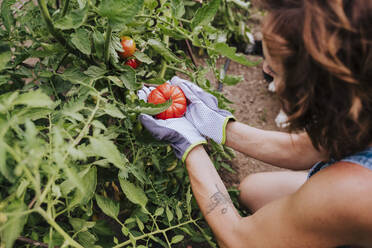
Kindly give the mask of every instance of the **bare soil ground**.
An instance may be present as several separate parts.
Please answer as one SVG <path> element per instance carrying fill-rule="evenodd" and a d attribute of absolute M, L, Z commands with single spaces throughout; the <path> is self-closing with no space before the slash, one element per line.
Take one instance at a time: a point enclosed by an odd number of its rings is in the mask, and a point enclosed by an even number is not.
<path fill-rule="evenodd" d="M 232 62 L 227 72 L 228 74 L 241 75 L 244 77 L 244 81 L 235 86 L 224 86 L 222 91 L 228 99 L 235 103 L 231 106 L 236 110 L 234 114 L 238 121 L 239 121 L 254 127 L 267 130 L 281 130 L 276 125 L 274 120 L 280 109 L 280 104 L 278 98 L 275 94 L 268 91 L 268 83 L 263 79 L 262 70 L 262 64 L 255 67 L 248 67 Z M 251 173 L 280 170 L 279 168 L 270 165 L 254 159 L 238 152 L 236 152 L 236 157 L 231 163 L 232 168 L 238 173 L 233 174 L 225 170 L 219 172 L 228 186 L 237 186 L 241 180 Z M 252 60 L 257 60 L 257 57 L 252 56 Z M 224 59 L 220 62 L 223 63 Z"/>

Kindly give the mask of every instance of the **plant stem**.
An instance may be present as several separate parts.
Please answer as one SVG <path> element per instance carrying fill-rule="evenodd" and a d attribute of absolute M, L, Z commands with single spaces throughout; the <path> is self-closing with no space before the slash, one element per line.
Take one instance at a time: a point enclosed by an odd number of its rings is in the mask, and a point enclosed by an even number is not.
<path fill-rule="evenodd" d="M 70 0 L 65 0 L 65 3 L 63 7 L 62 16 L 63 17 L 66 15 L 68 8 Z"/>
<path fill-rule="evenodd" d="M 48 11 L 47 6 L 45 0 L 38 0 L 38 4 L 42 14 L 43 18 L 46 23 L 48 31 L 57 39 L 57 41 L 61 43 L 64 47 L 69 48 L 69 46 L 66 41 L 64 37 L 62 36 L 60 32 L 59 32 L 55 29 Z"/>
<path fill-rule="evenodd" d="M 104 48 L 104 59 L 107 67 L 108 64 L 110 52 L 109 48 L 111 39 L 112 32 L 112 28 L 110 24 L 108 24 L 106 32 Z"/>
<path fill-rule="evenodd" d="M 17 240 L 22 242 L 30 244 L 36 247 L 38 247 L 38 246 L 47 248 L 49 247 L 48 244 L 38 241 L 33 240 L 22 236 L 21 236 L 17 238 Z"/>
<path fill-rule="evenodd" d="M 36 207 L 39 207 L 43 202 L 46 195 L 49 191 L 49 189 L 54 182 L 55 178 L 55 175 L 54 175 L 48 180 L 47 184 L 44 189 L 42 193 L 38 199 L 36 205 Z"/>
<path fill-rule="evenodd" d="M 98 111 L 100 102 L 100 98 L 97 98 L 97 102 L 95 107 L 90 116 L 88 119 L 88 120 L 78 136 L 75 139 L 72 143 L 69 149 L 68 150 L 75 147 L 76 145 L 80 143 L 81 139 L 85 136 L 96 113 Z M 68 152 L 66 152 L 64 156 L 63 161 L 65 161 L 68 155 Z"/>
<path fill-rule="evenodd" d="M 55 220 L 48 215 L 42 208 L 39 208 L 35 210 L 52 226 L 57 232 L 63 236 L 66 241 L 72 246 L 76 247 L 77 248 L 85 248 L 82 246 L 70 237 L 55 221 Z"/>
<path fill-rule="evenodd" d="M 92 64 L 96 65 L 97 63 L 81 52 L 70 45 L 59 31 L 55 29 L 46 4 L 45 0 L 37 0 L 43 18 L 46 24 L 48 30 L 54 37 L 59 43 L 72 53 L 78 57 L 80 57 Z"/>
<path fill-rule="evenodd" d="M 188 72 L 179 68 L 169 65 L 167 65 L 167 69 L 168 68 L 172 70 L 180 72 L 190 77 L 191 79 L 192 77 L 192 75 Z"/>
<path fill-rule="evenodd" d="M 60 67 L 69 54 L 69 52 L 67 52 L 62 58 L 61 60 L 58 64 L 55 70 L 53 71 L 56 73 L 57 73 Z"/>
<path fill-rule="evenodd" d="M 163 58 L 162 62 L 162 66 L 160 74 L 160 78 L 164 79 L 165 73 L 167 68 L 167 64 L 165 60 Z M 163 40 L 166 45 L 167 48 L 169 44 L 169 36 L 165 35 L 163 36 Z"/>
<path fill-rule="evenodd" d="M 195 223 L 197 221 L 192 219 L 191 220 L 184 222 L 174 226 L 172 226 L 162 230 L 158 230 L 142 235 L 137 237 L 133 237 L 133 238 L 135 241 L 143 239 L 147 237 L 155 235 L 161 233 L 166 233 L 166 232 L 180 227 L 191 223 Z M 129 244 L 133 241 L 132 240 L 128 240 L 124 242 L 115 246 L 114 248 L 119 248 Z"/>
<path fill-rule="evenodd" d="M 165 60 L 163 59 L 161 63 L 161 67 L 162 65 L 161 70 L 159 76 L 160 78 L 164 79 L 165 73 L 167 68 L 167 64 Z"/>

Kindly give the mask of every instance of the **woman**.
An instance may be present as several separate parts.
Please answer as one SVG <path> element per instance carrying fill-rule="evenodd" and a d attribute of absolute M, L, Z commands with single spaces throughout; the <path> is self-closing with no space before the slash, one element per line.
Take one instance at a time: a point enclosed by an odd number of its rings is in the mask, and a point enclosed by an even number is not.
<path fill-rule="evenodd" d="M 185 117 L 163 121 L 144 115 L 140 116 L 142 123 L 156 138 L 171 141 L 177 156 L 185 161 L 194 195 L 202 212 L 213 231 L 221 247 L 338 247 L 342 246 L 359 247 L 372 247 L 372 45 L 372 0 L 263 0 L 262 5 L 268 12 L 263 26 L 264 50 L 266 60 L 277 83 L 276 87 L 280 96 L 292 130 L 292 134 L 260 130 L 235 121 L 229 112 L 218 109 L 216 99 L 191 83 L 175 77 L 170 83 L 180 86 L 190 102 Z M 208 155 L 201 144 L 205 142 L 205 136 L 255 158 L 279 167 L 300 171 L 312 168 L 310 174 L 303 172 L 281 172 L 261 173 L 249 176 L 240 184 L 241 200 L 252 212 L 251 216 L 241 217 L 233 206 L 225 188 Z M 145 89 L 140 93 L 144 99 L 149 90 Z"/>

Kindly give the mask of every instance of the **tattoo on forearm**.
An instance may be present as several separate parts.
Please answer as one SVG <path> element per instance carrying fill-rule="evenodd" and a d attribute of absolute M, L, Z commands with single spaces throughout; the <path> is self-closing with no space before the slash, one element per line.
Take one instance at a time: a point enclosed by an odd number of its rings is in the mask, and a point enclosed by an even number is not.
<path fill-rule="evenodd" d="M 211 212 L 219 206 L 223 206 L 223 208 L 221 210 L 221 214 L 225 214 L 230 206 L 230 205 L 234 205 L 233 204 L 228 194 L 226 194 L 222 193 L 216 183 L 217 192 L 213 194 L 210 198 L 210 204 L 208 205 L 206 215 L 210 214 Z"/>

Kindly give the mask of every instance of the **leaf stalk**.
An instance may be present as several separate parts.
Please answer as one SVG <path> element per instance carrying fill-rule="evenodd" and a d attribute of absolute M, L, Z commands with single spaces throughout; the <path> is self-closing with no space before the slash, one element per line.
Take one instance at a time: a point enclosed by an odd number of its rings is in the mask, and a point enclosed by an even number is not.
<path fill-rule="evenodd" d="M 110 52 L 110 45 L 112 33 L 112 26 L 109 24 L 108 24 L 106 32 L 104 48 L 104 60 L 106 65 L 108 65 Z"/>
<path fill-rule="evenodd" d="M 62 13 L 62 17 L 64 17 L 66 15 L 70 1 L 71 0 L 65 0 L 65 2 Z"/>

